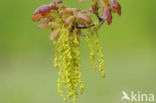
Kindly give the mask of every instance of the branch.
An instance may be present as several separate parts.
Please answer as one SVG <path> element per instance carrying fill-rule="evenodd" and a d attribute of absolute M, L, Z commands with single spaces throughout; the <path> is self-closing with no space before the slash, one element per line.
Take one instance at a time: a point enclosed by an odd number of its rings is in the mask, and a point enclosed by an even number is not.
<path fill-rule="evenodd" d="M 104 22 L 104 20 L 101 20 L 100 23 L 97 28 L 99 29 L 103 24 Z M 81 34 L 81 35 L 86 37 L 87 36 L 90 34 Z M 91 36 L 92 35 L 93 35 L 95 31 L 95 28 L 94 30 L 93 28 Z"/>
<path fill-rule="evenodd" d="M 88 26 L 84 25 L 80 26 L 76 25 L 76 28 L 79 29 L 85 29 L 95 26 L 95 24 L 93 24 Z"/>
<path fill-rule="evenodd" d="M 95 26 L 95 24 L 91 24 L 93 25 L 87 26 L 86 25 L 80 26 L 76 25 L 76 28 L 81 29 L 85 29 Z M 97 15 L 97 17 L 99 21 L 98 20 L 99 24 L 97 28 L 99 28 L 103 25 L 104 21 L 102 18 Z M 82 34 L 82 36 L 88 36 L 88 34 Z M 92 34 L 92 36 L 95 31 L 95 29 L 93 29 Z"/>

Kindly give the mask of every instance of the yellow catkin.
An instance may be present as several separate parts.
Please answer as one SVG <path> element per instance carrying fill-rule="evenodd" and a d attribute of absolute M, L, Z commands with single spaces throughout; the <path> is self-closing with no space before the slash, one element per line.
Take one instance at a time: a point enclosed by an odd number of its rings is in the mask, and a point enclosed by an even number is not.
<path fill-rule="evenodd" d="M 97 69 L 97 63 L 96 65 L 95 55 L 93 41 L 93 36 L 91 34 L 91 30 L 89 29 L 85 32 L 89 35 L 86 36 L 86 39 L 88 43 L 88 45 L 90 49 L 90 58 L 94 67 L 94 69 Z"/>
<path fill-rule="evenodd" d="M 102 47 L 100 45 L 98 37 L 98 32 L 97 34 L 98 30 L 97 32 L 99 23 L 95 23 L 95 25 L 94 30 L 95 30 L 94 34 L 96 37 L 95 44 L 94 42 L 95 46 L 95 47 L 97 54 L 99 66 L 99 69 L 102 73 L 102 77 L 105 77 L 104 66 L 104 55 L 102 53 Z"/>
<path fill-rule="evenodd" d="M 80 42 L 78 39 L 78 35 L 76 34 L 76 30 L 70 31 L 70 26 L 65 28 L 63 25 L 62 28 L 60 31 L 60 36 L 58 40 L 57 41 L 53 41 L 53 43 L 55 46 L 55 52 L 54 67 L 59 69 L 58 75 L 59 75 L 58 79 L 58 83 L 57 88 L 58 86 L 58 91 L 65 101 L 69 100 L 67 99 L 69 98 L 73 98 L 73 103 L 76 103 L 76 98 L 77 98 L 79 93 L 82 94 L 84 89 L 84 87 L 81 79 L 80 64 L 80 53 L 79 48 Z M 87 29 L 87 32 L 88 36 L 86 36 L 86 39 L 88 43 L 90 50 L 90 58 L 95 69 L 100 68 L 98 69 L 102 72 L 102 76 L 105 77 L 104 66 L 104 56 L 102 53 L 102 47 L 100 47 L 97 32 L 97 28 L 93 28 L 96 30 L 92 36 L 92 29 Z M 94 42 L 93 36 L 94 37 L 93 35 L 95 35 L 96 39 Z M 97 27 L 97 25 L 94 26 Z M 99 60 L 96 60 L 97 59 Z M 100 65 L 97 65 L 98 64 Z M 81 91 L 78 91 L 79 90 Z"/>
<path fill-rule="evenodd" d="M 93 33 L 92 29 L 87 29 L 87 32 L 88 36 L 87 34 L 86 39 L 88 43 L 90 50 L 90 58 L 95 69 L 99 68 L 99 69 L 102 73 L 102 77 L 105 77 L 104 66 L 104 55 L 102 53 L 102 48 L 99 43 L 98 34 L 97 35 L 98 25 L 100 24 L 96 23 L 95 24 L 94 31 Z M 94 38 L 94 34 L 96 38 L 95 37 L 95 42 L 93 38 L 93 36 Z M 97 58 L 94 57 L 96 57 L 95 52 L 96 50 Z M 98 63 L 97 64 L 96 59 L 98 59 Z M 98 64 L 100 65 L 97 65 Z"/>
<path fill-rule="evenodd" d="M 60 32 L 60 36 L 58 41 L 57 42 L 56 49 L 57 53 L 54 55 L 56 56 L 54 60 L 54 65 L 55 67 L 59 67 L 59 71 L 58 86 L 58 91 L 60 94 L 64 99 L 64 101 L 67 101 L 67 98 L 73 98 L 73 103 L 76 103 L 76 99 L 78 95 L 78 89 L 80 89 L 80 93 L 82 93 L 84 88 L 82 82 L 81 78 L 80 65 L 80 58 L 79 43 L 80 43 L 77 38 L 78 38 L 76 34 L 76 30 L 73 30 L 73 32 L 69 32 L 69 28 L 62 27 L 61 31 Z M 65 90 L 67 91 L 64 91 Z"/>

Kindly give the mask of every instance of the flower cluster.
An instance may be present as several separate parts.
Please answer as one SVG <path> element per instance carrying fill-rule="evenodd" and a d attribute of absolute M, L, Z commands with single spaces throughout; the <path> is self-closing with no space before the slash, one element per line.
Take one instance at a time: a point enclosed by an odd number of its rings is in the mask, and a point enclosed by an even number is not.
<path fill-rule="evenodd" d="M 58 84 L 58 91 L 64 99 L 64 101 L 67 101 L 67 97 L 65 96 L 65 92 L 62 90 L 66 89 L 67 91 L 66 90 L 67 95 L 69 98 L 73 97 L 73 103 L 76 103 L 76 97 L 78 96 L 78 92 L 77 90 L 79 87 L 80 85 L 80 93 L 82 93 L 84 88 L 82 82 L 81 78 L 80 65 L 80 59 L 79 54 L 80 56 L 79 47 L 79 43 L 80 43 L 77 37 L 75 29 L 72 33 L 70 32 L 69 31 L 70 27 L 67 28 L 63 27 L 62 28 L 60 31 L 60 35 L 61 33 L 59 40 L 57 44 L 56 43 L 54 40 L 53 43 L 55 46 L 55 51 L 56 49 L 54 64 L 55 67 L 60 69 L 59 73 Z"/>
<path fill-rule="evenodd" d="M 55 48 L 55 52 L 54 67 L 59 69 L 58 76 L 59 74 L 58 83 L 58 91 L 60 94 L 64 99 L 65 102 L 69 99 L 67 98 L 73 98 L 73 103 L 76 103 L 76 99 L 79 93 L 83 93 L 83 89 L 84 89 L 83 83 L 81 79 L 80 64 L 80 53 L 79 49 L 80 43 L 79 37 L 84 36 L 83 33 L 82 29 L 86 29 L 85 36 L 89 46 L 90 50 L 90 58 L 95 69 L 99 69 L 102 73 L 102 76 L 105 77 L 104 66 L 104 56 L 102 53 L 102 47 L 100 46 L 100 42 L 98 38 L 98 30 L 105 21 L 110 25 L 112 22 L 112 13 L 116 13 L 117 12 L 120 16 L 121 14 L 121 7 L 119 3 L 115 0 L 92 0 L 92 3 L 90 7 L 92 9 L 82 10 L 68 7 L 60 5 L 59 4 L 63 2 L 60 0 L 55 0 L 55 1 L 51 3 L 48 5 L 43 5 L 38 8 L 34 13 L 32 19 L 35 23 L 35 21 L 39 22 L 41 19 L 45 19 L 38 26 L 38 28 L 49 28 L 52 32 L 49 37 L 50 41 L 54 44 Z M 90 14 L 94 14 L 97 18 L 98 20 L 94 22 Z M 86 0 L 79 0 L 80 2 L 84 2 Z M 102 9 L 102 12 L 99 12 L 99 9 Z M 80 90 L 79 92 L 77 91 Z"/>
<path fill-rule="evenodd" d="M 92 61 L 92 63 L 94 67 L 94 69 L 98 69 L 99 67 L 99 69 L 102 73 L 102 77 L 105 77 L 104 66 L 104 55 L 102 53 L 102 48 L 99 43 L 97 31 L 98 30 L 97 25 L 98 27 L 98 23 L 96 23 L 94 30 L 95 30 L 94 34 L 96 38 L 94 39 L 96 40 L 93 39 L 92 32 L 89 28 L 87 31 L 87 33 L 90 35 L 86 36 L 87 43 L 88 41 L 88 45 L 90 49 L 90 58 Z M 97 60 L 98 62 L 99 63 L 96 62 Z"/>

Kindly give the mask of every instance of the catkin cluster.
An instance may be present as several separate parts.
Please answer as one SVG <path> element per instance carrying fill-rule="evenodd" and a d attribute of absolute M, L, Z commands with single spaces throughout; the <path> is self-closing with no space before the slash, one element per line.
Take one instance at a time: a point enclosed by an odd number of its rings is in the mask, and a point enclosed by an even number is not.
<path fill-rule="evenodd" d="M 84 87 L 81 79 L 80 64 L 80 53 L 79 49 L 80 41 L 78 40 L 78 36 L 75 28 L 72 32 L 71 29 L 71 27 L 65 27 L 63 25 L 59 32 L 60 35 L 57 41 L 55 40 L 53 40 L 53 44 L 55 45 L 55 52 L 54 67 L 59 69 L 58 76 L 59 74 L 58 83 L 58 91 L 60 94 L 64 99 L 65 102 L 66 100 L 67 102 L 68 98 L 73 98 L 73 103 L 76 103 L 76 99 L 79 93 L 80 92 L 82 95 Z M 99 42 L 97 32 L 97 24 L 94 29 L 96 31 L 92 32 L 93 29 L 87 29 L 86 33 L 88 34 L 86 37 L 90 50 L 90 58 L 95 69 L 100 69 L 98 70 L 102 71 L 102 76 L 105 77 L 104 66 L 104 57 L 102 53 L 102 48 L 99 44 Z M 95 37 L 95 41 L 94 39 L 93 37 Z M 81 90 L 79 91 L 77 90 Z"/>
<path fill-rule="evenodd" d="M 105 77 L 104 66 L 104 55 L 102 53 L 102 48 L 99 43 L 98 35 L 97 31 L 98 33 L 97 29 L 98 31 L 98 25 L 100 24 L 96 23 L 94 28 L 94 32 L 92 29 L 87 29 L 86 33 L 89 35 L 86 36 L 86 40 L 88 43 L 88 45 L 90 49 L 90 58 L 92 62 L 94 69 L 99 69 L 102 73 L 102 77 Z M 95 36 L 95 41 L 93 37 Z"/>
<path fill-rule="evenodd" d="M 80 59 L 79 55 L 80 55 L 79 47 L 79 43 L 80 43 L 76 34 L 76 32 L 74 29 L 71 33 L 70 31 L 69 28 L 62 27 L 62 29 L 60 31 L 60 36 L 57 42 L 57 44 L 55 40 L 54 42 L 56 53 L 55 51 L 54 67 L 59 68 L 58 76 L 59 74 L 58 83 L 58 91 L 64 99 L 64 101 L 67 101 L 67 98 L 74 98 L 73 99 L 73 103 L 76 103 L 76 99 L 78 95 L 78 89 L 80 89 L 80 93 L 82 93 L 84 88 L 82 82 L 81 78 L 80 65 Z M 67 95 L 67 97 L 65 96 Z"/>

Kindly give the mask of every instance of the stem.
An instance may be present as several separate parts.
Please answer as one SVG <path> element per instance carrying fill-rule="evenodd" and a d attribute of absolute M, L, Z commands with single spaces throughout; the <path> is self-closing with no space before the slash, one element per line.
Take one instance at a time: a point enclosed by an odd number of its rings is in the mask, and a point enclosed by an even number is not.
<path fill-rule="evenodd" d="M 97 28 L 99 29 L 103 24 L 104 22 L 104 20 L 101 20 L 100 23 Z M 93 29 L 91 35 L 93 35 L 95 33 L 95 29 Z M 89 36 L 89 34 L 82 34 L 82 36 Z"/>
<path fill-rule="evenodd" d="M 79 29 L 85 29 L 95 26 L 95 24 L 93 24 L 88 26 L 84 25 L 80 26 L 76 25 L 76 28 Z"/>
<path fill-rule="evenodd" d="M 95 26 L 95 24 L 91 24 L 93 25 L 85 26 L 87 25 L 80 26 L 76 25 L 76 28 L 79 29 L 85 29 Z M 103 25 L 104 21 L 99 15 L 97 15 L 98 21 L 100 24 L 98 25 L 98 29 L 99 28 Z M 82 34 L 82 36 L 88 36 L 88 34 Z M 93 30 L 92 32 L 92 36 L 94 34 L 95 30 Z"/>

